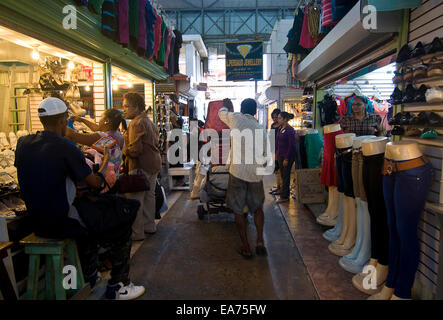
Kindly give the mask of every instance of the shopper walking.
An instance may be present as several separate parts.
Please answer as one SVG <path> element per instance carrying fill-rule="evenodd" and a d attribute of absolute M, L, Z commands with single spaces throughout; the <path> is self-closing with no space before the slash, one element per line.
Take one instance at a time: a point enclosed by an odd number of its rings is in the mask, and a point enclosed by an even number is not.
<path fill-rule="evenodd" d="M 280 170 L 282 182 L 280 197 L 277 201 L 277 203 L 289 202 L 290 186 L 290 179 L 291 169 L 295 159 L 296 148 L 295 147 L 297 136 L 294 129 L 288 124 L 288 121 L 294 118 L 294 115 L 286 112 L 281 112 L 278 117 L 280 128 L 277 135 L 276 152 Z"/>
<path fill-rule="evenodd" d="M 234 211 L 236 224 L 242 243 L 242 247 L 237 251 L 245 258 L 251 258 L 252 254 L 247 237 L 246 230 L 246 218 L 243 214 L 243 210 L 246 205 L 250 212 L 254 214 L 254 220 L 257 231 L 256 255 L 266 255 L 267 253 L 264 243 L 263 236 L 264 217 L 263 208 L 264 198 L 263 175 L 259 174 L 260 167 L 264 166 L 257 163 L 256 153 L 261 147 L 264 157 L 267 151 L 260 143 L 267 145 L 267 136 L 266 132 L 254 117 L 256 113 L 257 107 L 255 100 L 251 99 L 244 99 L 241 104 L 241 112 L 229 112 L 226 107 L 221 108 L 218 114 L 221 120 L 228 125 L 231 130 L 238 129 L 237 133 L 248 135 L 251 134 L 253 141 L 245 142 L 246 139 L 239 137 L 232 136 L 230 166 L 229 173 L 230 173 L 226 197 L 226 205 Z M 263 141 L 256 140 L 257 134 L 257 130 L 263 131 Z M 248 156 L 253 156 L 254 158 L 252 162 L 247 161 Z"/>
<path fill-rule="evenodd" d="M 281 175 L 279 168 L 278 161 L 276 153 L 274 156 L 275 164 L 274 175 L 275 173 L 277 181 L 277 185 L 276 187 L 271 189 L 270 194 L 275 195 L 280 195 L 281 188 L 282 184 Z M 273 146 L 276 146 L 277 140 L 277 135 L 280 128 L 280 125 L 278 121 L 278 115 L 279 115 L 281 111 L 280 109 L 276 109 L 272 111 L 271 116 L 273 122 L 270 127 L 270 129 L 274 131 L 275 141 L 275 145 Z"/>
<path fill-rule="evenodd" d="M 123 102 L 124 118 L 131 121 L 124 136 L 125 140 L 125 145 L 123 151 L 125 157 L 125 161 L 124 165 L 129 174 L 143 173 L 148 180 L 149 190 L 127 194 L 127 198 L 136 199 L 141 202 L 141 206 L 137 214 L 137 217 L 133 225 L 132 240 L 137 241 L 145 239 L 145 233 L 152 234 L 156 233 L 155 214 L 155 191 L 156 179 L 161 167 L 161 158 L 159 148 L 159 134 L 157 129 L 153 122 L 149 119 L 145 111 L 145 102 L 142 96 L 136 93 L 127 93 L 124 97 Z"/>
<path fill-rule="evenodd" d="M 93 288 L 99 278 L 97 269 L 98 265 L 98 245 L 106 245 L 110 250 L 110 258 L 113 267 L 105 294 L 108 299 L 130 300 L 141 296 L 145 291 L 144 286 L 134 286 L 129 280 L 131 240 L 131 222 L 98 234 L 86 227 L 81 217 L 91 213 L 83 211 L 76 201 L 76 183 L 85 183 L 92 189 L 98 189 L 102 187 L 103 181 L 100 175 L 106 171 L 108 154 L 106 149 L 104 160 L 97 174 L 93 173 L 80 150 L 62 138 L 66 132 L 68 115 L 65 103 L 60 99 L 51 97 L 43 100 L 38 107 L 38 115 L 44 127 L 44 131 L 22 137 L 18 140 L 15 160 L 21 192 L 29 214 L 31 230 L 38 236 L 57 239 L 70 238 L 76 238 L 77 245 L 82 267 L 85 277 Z"/>

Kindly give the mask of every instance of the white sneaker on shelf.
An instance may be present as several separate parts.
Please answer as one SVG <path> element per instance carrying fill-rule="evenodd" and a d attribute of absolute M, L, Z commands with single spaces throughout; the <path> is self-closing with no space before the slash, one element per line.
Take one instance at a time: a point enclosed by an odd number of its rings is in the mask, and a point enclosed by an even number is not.
<path fill-rule="evenodd" d="M 10 148 L 10 145 L 6 137 L 6 134 L 4 132 L 0 132 L 0 144 L 3 149 Z"/>
<path fill-rule="evenodd" d="M 136 299 L 141 296 L 145 293 L 145 288 L 142 286 L 136 286 L 131 282 L 128 286 L 124 286 L 122 282 L 119 283 L 113 286 L 108 286 L 106 292 L 106 296 L 108 299 L 121 300 L 131 300 Z"/>
<path fill-rule="evenodd" d="M 17 142 L 17 138 L 14 132 L 9 132 L 9 139 L 10 145 L 12 150 L 15 150 L 16 148 Z"/>

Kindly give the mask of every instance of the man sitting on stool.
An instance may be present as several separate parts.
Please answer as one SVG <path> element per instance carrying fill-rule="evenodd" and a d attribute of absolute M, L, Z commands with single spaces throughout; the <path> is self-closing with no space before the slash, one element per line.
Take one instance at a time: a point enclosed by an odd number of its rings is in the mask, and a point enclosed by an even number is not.
<path fill-rule="evenodd" d="M 38 114 L 44 127 L 44 131 L 22 137 L 18 140 L 15 160 L 21 192 L 29 213 L 34 233 L 38 236 L 49 238 L 76 238 L 79 254 L 85 277 L 93 287 L 98 279 L 98 244 L 91 232 L 86 229 L 76 209 L 72 204 L 76 195 L 76 183 L 84 182 L 92 188 L 97 189 L 101 187 L 103 180 L 99 175 L 93 174 L 80 150 L 62 138 L 65 134 L 68 121 L 67 107 L 63 101 L 57 98 L 52 97 L 43 100 L 39 105 Z M 128 228 L 127 232 L 122 232 L 108 240 L 113 268 L 106 292 L 107 299 L 129 300 L 134 299 L 142 295 L 145 291 L 144 286 L 134 286 L 129 279 L 129 264 L 131 244 L 130 238 L 131 232 L 131 224 L 121 228 Z M 99 173 L 105 173 L 109 156 L 107 149 Z"/>

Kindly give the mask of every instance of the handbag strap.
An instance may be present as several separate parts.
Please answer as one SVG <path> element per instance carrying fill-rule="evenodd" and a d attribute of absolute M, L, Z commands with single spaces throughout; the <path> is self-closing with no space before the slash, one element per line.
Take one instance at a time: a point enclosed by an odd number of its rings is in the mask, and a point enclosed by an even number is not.
<path fill-rule="evenodd" d="M 106 182 L 105 176 L 100 172 L 95 173 L 101 178 L 102 178 L 102 179 L 104 183 L 103 187 L 102 187 L 98 189 L 97 188 L 97 193 L 99 193 L 105 189 L 107 186 L 108 190 L 111 190 L 111 188 L 107 181 Z"/>

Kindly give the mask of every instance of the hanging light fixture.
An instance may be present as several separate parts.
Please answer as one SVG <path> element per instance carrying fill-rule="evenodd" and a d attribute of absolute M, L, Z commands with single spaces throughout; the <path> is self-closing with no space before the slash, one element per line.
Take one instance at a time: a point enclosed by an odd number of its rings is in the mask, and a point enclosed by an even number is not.
<path fill-rule="evenodd" d="M 38 51 L 38 47 L 35 47 L 32 52 L 31 55 L 32 59 L 36 61 L 40 59 L 40 55 Z"/>
<path fill-rule="evenodd" d="M 71 70 L 72 70 L 76 67 L 75 66 L 74 62 L 70 61 L 68 64 L 68 68 Z"/>
<path fill-rule="evenodd" d="M 85 88 L 85 91 L 89 92 L 90 91 L 90 87 L 88 84 Z"/>

